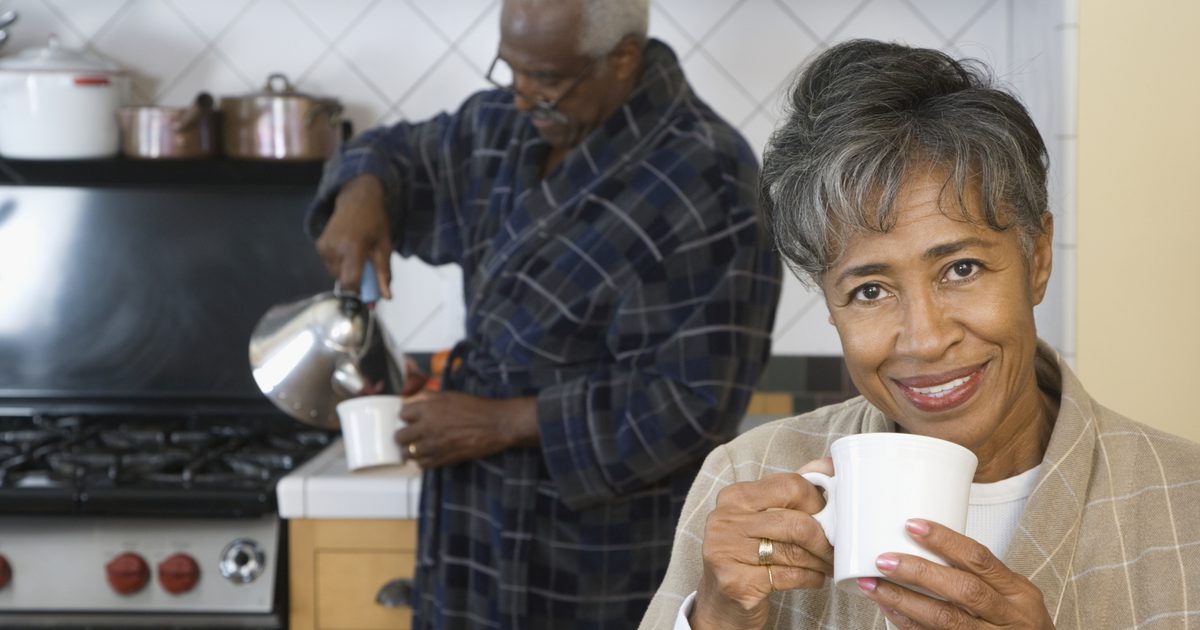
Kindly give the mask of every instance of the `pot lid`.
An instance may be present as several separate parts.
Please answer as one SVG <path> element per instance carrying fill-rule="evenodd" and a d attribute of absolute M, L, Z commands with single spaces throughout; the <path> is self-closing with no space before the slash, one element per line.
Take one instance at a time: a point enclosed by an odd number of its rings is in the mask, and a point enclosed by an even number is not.
<path fill-rule="evenodd" d="M 56 36 L 51 35 L 45 47 L 25 49 L 14 55 L 0 58 L 0 70 L 17 71 L 48 71 L 118 73 L 123 72 L 121 67 L 97 56 L 81 51 L 62 47 Z"/>

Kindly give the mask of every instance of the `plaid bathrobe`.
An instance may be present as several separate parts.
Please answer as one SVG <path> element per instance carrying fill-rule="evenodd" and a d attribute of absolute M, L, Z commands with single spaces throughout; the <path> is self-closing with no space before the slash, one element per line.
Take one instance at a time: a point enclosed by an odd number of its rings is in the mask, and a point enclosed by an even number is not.
<path fill-rule="evenodd" d="M 542 180 L 540 170 L 549 149 L 506 94 L 495 91 L 476 93 L 454 114 L 366 133 L 329 165 L 310 219 L 310 233 L 320 233 L 340 184 L 361 173 L 375 173 L 384 183 L 395 245 L 400 254 L 463 267 L 467 313 L 466 338 L 452 353 L 461 361 L 444 386 L 482 397 L 536 396 L 541 448 L 514 449 L 462 464 L 426 471 L 422 485 L 415 605 L 416 628 L 629 628 L 636 624 L 665 572 L 679 510 L 700 463 L 712 447 L 731 438 L 769 354 L 769 338 L 779 294 L 781 265 L 761 234 L 756 209 L 757 162 L 745 140 L 692 93 L 670 48 L 651 40 L 642 79 L 626 104 Z"/>
<path fill-rule="evenodd" d="M 1003 562 L 1038 586 L 1058 630 L 1174 629 L 1200 626 L 1200 445 L 1129 420 L 1099 405 L 1049 346 L 1040 343 L 1037 368 L 1040 387 L 1060 397 L 1060 410 L 1036 483 Z M 681 518 L 668 574 L 640 627 L 644 630 L 673 628 L 682 600 L 697 588 L 702 571 L 701 542 L 706 516 L 714 508 L 717 491 L 730 483 L 795 469 L 815 458 L 828 454 L 830 442 L 844 435 L 895 430 L 879 411 L 860 398 L 765 425 L 712 452 L 690 493 Z M 828 580 L 824 589 L 787 591 L 773 594 L 767 629 L 883 630 L 885 621 L 874 602 L 830 588 Z"/>

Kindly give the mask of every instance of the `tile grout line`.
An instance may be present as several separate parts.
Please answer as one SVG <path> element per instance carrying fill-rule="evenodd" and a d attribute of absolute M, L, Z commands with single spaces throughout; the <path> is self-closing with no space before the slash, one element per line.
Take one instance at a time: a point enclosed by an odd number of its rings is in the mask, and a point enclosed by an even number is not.
<path fill-rule="evenodd" d="M 316 25 L 308 14 L 294 4 L 294 0 L 283 0 L 290 10 L 317 34 L 325 44 L 325 48 L 309 66 L 301 72 L 297 78 L 297 82 L 308 78 L 314 69 L 331 54 L 344 63 L 357 78 L 386 106 L 390 103 L 390 99 L 384 91 L 365 73 L 345 55 L 341 51 L 337 45 L 379 5 L 380 0 L 375 0 L 369 3 L 332 39 L 328 38 Z"/>

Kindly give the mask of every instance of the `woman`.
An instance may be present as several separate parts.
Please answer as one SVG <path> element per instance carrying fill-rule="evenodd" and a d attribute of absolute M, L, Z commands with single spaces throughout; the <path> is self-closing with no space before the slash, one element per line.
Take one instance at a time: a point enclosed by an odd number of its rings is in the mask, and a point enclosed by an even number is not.
<path fill-rule="evenodd" d="M 1200 624 L 1200 446 L 1115 415 L 1091 399 L 1065 363 L 1037 339 L 1032 308 L 1043 299 L 1051 269 L 1053 222 L 1047 207 L 1045 146 L 1022 104 L 991 85 L 983 68 L 955 61 L 938 51 L 860 40 L 835 46 L 815 59 L 796 82 L 790 116 L 774 135 L 765 155 L 762 187 L 776 244 L 796 271 L 822 290 L 860 398 L 758 428 L 711 452 L 689 495 L 678 528 L 669 571 L 642 623 L 641 628 L 881 628 L 886 624 L 899 628 L 1174 628 Z M 822 494 L 796 472 L 833 472 L 827 447 L 842 435 L 895 430 L 941 438 L 970 448 L 979 459 L 965 536 L 919 518 L 905 524 L 913 541 L 949 560 L 948 567 L 899 553 L 884 553 L 875 562 L 887 579 L 859 579 L 857 594 L 829 588 L 833 550 L 812 515 L 823 506 Z M 761 563 L 760 542 L 774 543 Z"/>

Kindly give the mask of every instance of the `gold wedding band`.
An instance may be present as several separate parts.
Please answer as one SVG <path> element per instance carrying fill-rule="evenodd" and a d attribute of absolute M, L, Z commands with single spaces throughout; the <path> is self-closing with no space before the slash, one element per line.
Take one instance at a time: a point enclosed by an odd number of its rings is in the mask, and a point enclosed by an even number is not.
<path fill-rule="evenodd" d="M 417 448 L 415 443 L 410 443 L 407 447 L 408 454 L 412 457 L 417 457 Z"/>
<path fill-rule="evenodd" d="M 773 541 L 768 538 L 761 538 L 759 543 L 758 552 L 758 564 L 768 566 L 773 564 L 773 556 L 774 552 Z"/>
<path fill-rule="evenodd" d="M 771 594 L 772 593 L 776 592 L 776 588 L 775 583 L 773 578 L 772 567 L 771 563 L 764 566 L 767 572 Z"/>

